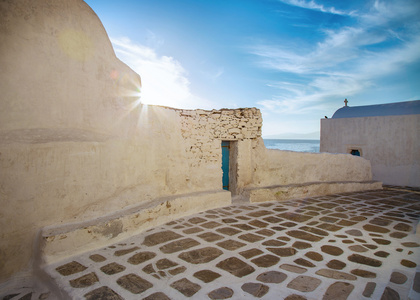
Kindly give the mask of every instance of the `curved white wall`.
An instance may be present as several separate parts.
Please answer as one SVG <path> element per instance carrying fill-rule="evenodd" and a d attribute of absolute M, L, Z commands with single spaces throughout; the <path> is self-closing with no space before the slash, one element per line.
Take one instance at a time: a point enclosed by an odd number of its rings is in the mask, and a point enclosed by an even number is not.
<path fill-rule="evenodd" d="M 212 164 L 214 175 L 209 177 L 201 170 L 208 170 L 209 166 L 194 170 L 194 181 L 188 179 L 192 170 L 188 162 L 186 147 L 181 131 L 181 116 L 176 110 L 160 107 L 139 105 L 140 76 L 116 58 L 106 33 L 99 19 L 87 4 L 80 0 L 18 0 L 0 2 L 0 149 L 0 237 L 0 281 L 31 265 L 37 233 L 44 226 L 89 220 L 135 205 L 147 202 L 162 196 L 221 189 L 221 177 L 220 162 L 217 158 Z"/>

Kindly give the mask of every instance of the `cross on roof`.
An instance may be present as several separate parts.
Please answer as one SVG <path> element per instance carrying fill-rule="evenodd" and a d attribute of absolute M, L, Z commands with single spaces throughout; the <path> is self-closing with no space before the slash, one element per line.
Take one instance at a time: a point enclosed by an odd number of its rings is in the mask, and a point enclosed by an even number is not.
<path fill-rule="evenodd" d="M 344 100 L 345 106 L 347 106 L 348 100 L 346 99 Z"/>

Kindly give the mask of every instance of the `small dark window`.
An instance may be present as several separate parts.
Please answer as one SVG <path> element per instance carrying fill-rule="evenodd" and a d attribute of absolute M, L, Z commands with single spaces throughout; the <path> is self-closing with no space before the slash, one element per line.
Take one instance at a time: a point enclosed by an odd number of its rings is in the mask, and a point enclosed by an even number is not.
<path fill-rule="evenodd" d="M 351 155 L 357 156 L 361 156 L 360 153 L 361 152 L 357 149 L 352 149 L 350 152 Z"/>

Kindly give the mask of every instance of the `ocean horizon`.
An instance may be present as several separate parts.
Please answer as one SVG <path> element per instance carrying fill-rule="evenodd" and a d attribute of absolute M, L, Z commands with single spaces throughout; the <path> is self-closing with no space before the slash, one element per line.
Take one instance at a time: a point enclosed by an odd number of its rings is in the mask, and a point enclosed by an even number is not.
<path fill-rule="evenodd" d="M 306 152 L 319 153 L 320 149 L 320 140 L 297 139 L 263 139 L 266 149 L 273 149 L 291 151 L 302 152 Z"/>

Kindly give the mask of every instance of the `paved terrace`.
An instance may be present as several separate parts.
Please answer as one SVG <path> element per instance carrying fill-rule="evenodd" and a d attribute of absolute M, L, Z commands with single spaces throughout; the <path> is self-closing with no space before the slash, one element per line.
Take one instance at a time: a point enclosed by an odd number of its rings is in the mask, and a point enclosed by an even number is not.
<path fill-rule="evenodd" d="M 420 235 L 415 233 L 420 214 L 420 190 L 406 190 L 396 187 L 387 187 L 383 190 L 314 197 L 283 202 L 270 202 L 259 204 L 240 203 L 179 219 L 148 231 L 117 244 L 80 255 L 47 267 L 46 272 L 51 276 L 58 287 L 73 299 L 285 299 L 289 300 L 316 299 L 420 299 Z M 47 291 L 37 291 L 23 288 L 2 299 L 51 299 L 60 298 Z"/>

